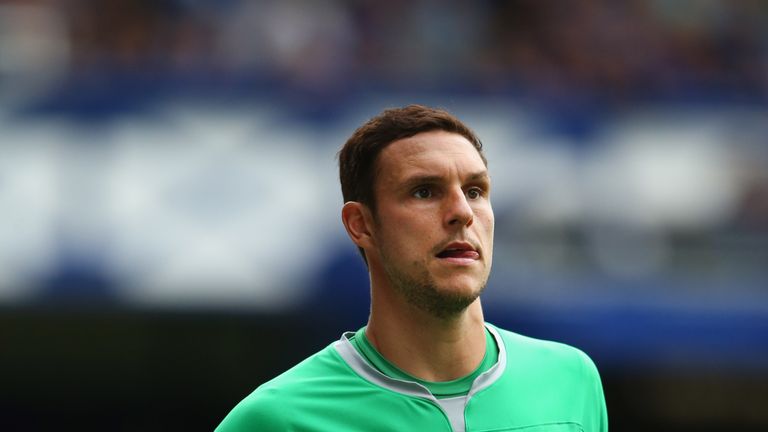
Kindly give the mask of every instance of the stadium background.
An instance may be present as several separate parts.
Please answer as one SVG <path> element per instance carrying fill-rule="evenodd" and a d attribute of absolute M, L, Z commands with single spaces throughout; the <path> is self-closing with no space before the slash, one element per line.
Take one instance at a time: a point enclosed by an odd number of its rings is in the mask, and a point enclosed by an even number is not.
<path fill-rule="evenodd" d="M 335 151 L 358 124 L 386 107 L 416 102 L 445 107 L 467 121 L 483 139 L 489 157 L 497 222 L 494 270 L 484 301 L 488 321 L 525 334 L 567 342 L 588 351 L 602 372 L 612 430 L 747 431 L 768 429 L 768 6 L 760 0 L 542 1 L 419 1 L 0 0 L 0 430 L 211 430 L 238 400 L 259 384 L 366 321 L 368 296 L 365 271 L 340 223 Z"/>

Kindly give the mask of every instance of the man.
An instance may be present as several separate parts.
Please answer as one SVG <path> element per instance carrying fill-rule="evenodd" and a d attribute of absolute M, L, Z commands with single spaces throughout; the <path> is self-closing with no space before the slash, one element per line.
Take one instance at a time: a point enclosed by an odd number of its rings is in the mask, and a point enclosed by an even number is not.
<path fill-rule="evenodd" d="M 607 421 L 603 393 L 597 369 L 584 353 L 566 345 L 529 338 L 485 324 L 479 296 L 486 285 L 492 262 L 494 218 L 490 200 L 490 179 L 479 139 L 463 123 L 445 111 L 415 105 L 385 111 L 367 122 L 351 136 L 339 153 L 340 175 L 344 201 L 341 216 L 348 235 L 359 249 L 368 267 L 371 287 L 371 310 L 367 327 L 343 335 L 341 339 L 254 391 L 232 410 L 219 426 L 218 431 L 539 431 L 607 431 Z"/>

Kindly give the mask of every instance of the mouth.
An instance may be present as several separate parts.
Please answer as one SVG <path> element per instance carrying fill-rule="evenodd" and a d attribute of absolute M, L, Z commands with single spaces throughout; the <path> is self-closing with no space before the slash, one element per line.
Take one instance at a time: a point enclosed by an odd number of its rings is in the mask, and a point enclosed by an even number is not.
<path fill-rule="evenodd" d="M 449 260 L 449 261 L 463 264 L 472 262 L 480 258 L 480 254 L 474 246 L 466 242 L 452 242 L 447 245 L 434 256 L 439 259 Z"/>

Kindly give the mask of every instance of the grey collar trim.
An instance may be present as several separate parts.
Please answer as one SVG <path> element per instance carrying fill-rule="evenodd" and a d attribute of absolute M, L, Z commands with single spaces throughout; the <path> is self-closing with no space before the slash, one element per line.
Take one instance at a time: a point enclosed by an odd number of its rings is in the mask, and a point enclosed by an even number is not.
<path fill-rule="evenodd" d="M 464 410 L 471 397 L 491 385 L 502 376 L 506 367 L 507 359 L 506 348 L 501 337 L 495 328 L 487 324 L 485 326 L 494 338 L 499 349 L 498 362 L 488 370 L 476 378 L 466 396 L 438 399 L 424 386 L 416 382 L 401 380 L 386 376 L 371 365 L 360 355 L 349 340 L 355 332 L 345 332 L 339 341 L 335 342 L 333 346 L 347 364 L 362 378 L 376 385 L 395 392 L 409 396 L 425 399 L 433 403 L 443 411 L 455 432 L 464 432 L 466 428 L 464 414 Z"/>

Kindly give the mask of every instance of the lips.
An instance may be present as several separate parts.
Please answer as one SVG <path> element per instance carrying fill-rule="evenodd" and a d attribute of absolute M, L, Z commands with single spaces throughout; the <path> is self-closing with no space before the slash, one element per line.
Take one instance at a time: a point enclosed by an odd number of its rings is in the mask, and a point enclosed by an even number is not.
<path fill-rule="evenodd" d="M 436 254 L 437 258 L 445 259 L 452 258 L 468 259 L 473 260 L 479 259 L 480 255 L 478 251 L 470 243 L 462 242 L 452 242 L 444 247 L 441 251 Z"/>

